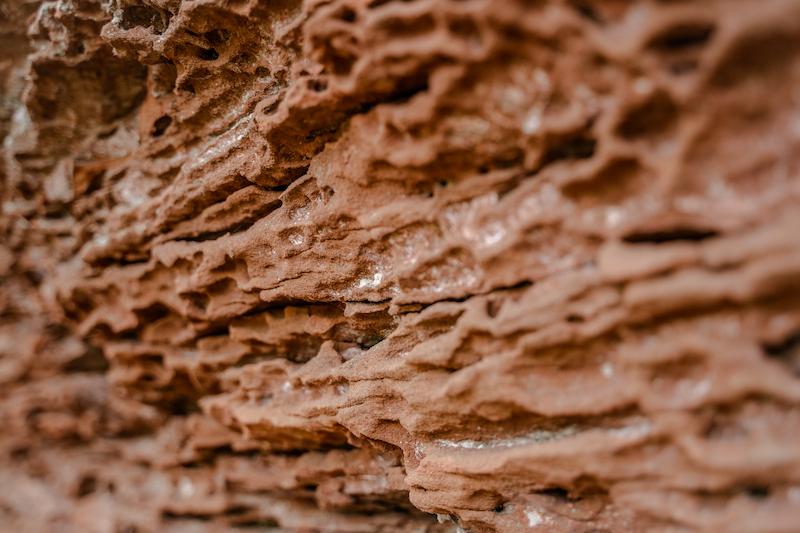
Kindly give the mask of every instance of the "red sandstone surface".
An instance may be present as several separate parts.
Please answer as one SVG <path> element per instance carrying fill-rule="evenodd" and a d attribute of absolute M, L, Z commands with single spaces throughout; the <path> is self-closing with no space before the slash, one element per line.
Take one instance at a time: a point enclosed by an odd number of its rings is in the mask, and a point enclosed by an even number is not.
<path fill-rule="evenodd" d="M 0 0 L 0 532 L 122 533 L 303 532 L 799 532 L 800 528 L 800 0 Z"/>

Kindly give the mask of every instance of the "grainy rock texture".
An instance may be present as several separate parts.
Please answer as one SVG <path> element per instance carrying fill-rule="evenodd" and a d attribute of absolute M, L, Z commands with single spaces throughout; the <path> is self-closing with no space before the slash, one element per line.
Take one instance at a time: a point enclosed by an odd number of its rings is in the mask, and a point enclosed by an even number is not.
<path fill-rule="evenodd" d="M 251 532 L 800 532 L 800 0 L 0 0 L 0 196 L 0 532 L 174 533 Z"/>

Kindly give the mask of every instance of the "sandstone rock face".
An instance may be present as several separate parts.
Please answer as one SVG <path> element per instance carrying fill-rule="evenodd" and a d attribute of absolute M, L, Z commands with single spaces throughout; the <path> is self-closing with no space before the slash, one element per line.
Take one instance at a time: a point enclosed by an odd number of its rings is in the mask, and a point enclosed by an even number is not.
<path fill-rule="evenodd" d="M 524 532 L 798 532 L 800 519 L 800 0 L 1 0 L 0 5 L 0 178 L 0 532 Z"/>

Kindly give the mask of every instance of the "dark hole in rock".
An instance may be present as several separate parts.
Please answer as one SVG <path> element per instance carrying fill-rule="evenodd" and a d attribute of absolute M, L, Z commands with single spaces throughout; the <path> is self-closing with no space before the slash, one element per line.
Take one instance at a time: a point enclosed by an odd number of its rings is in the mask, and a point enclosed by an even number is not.
<path fill-rule="evenodd" d="M 276 100 L 263 107 L 262 111 L 264 115 L 269 115 L 274 114 L 277 110 L 281 102 L 281 99 L 276 99 Z"/>
<path fill-rule="evenodd" d="M 82 479 L 80 483 L 78 488 L 77 495 L 79 498 L 95 492 L 97 487 L 97 479 L 93 476 L 87 476 Z"/>
<path fill-rule="evenodd" d="M 116 128 L 113 128 L 108 131 L 98 134 L 98 139 L 106 139 L 114 135 L 118 130 L 118 128 L 114 127 Z"/>
<path fill-rule="evenodd" d="M 592 22 L 599 24 L 603 24 L 604 22 L 600 16 L 590 4 L 586 2 L 578 1 L 570 2 L 570 6 L 582 16 Z"/>
<path fill-rule="evenodd" d="M 593 24 L 600 25 L 612 24 L 620 22 L 624 19 L 633 4 L 628 0 L 569 0 L 568 4 L 576 13 L 589 22 Z"/>
<path fill-rule="evenodd" d="M 783 343 L 765 345 L 764 350 L 767 355 L 785 364 L 793 373 L 796 377 L 800 377 L 800 330 L 791 335 Z"/>
<path fill-rule="evenodd" d="M 463 19 L 458 19 L 450 22 L 449 27 L 450 31 L 455 35 L 464 39 L 480 42 L 481 35 L 479 29 L 471 19 L 465 18 Z"/>
<path fill-rule="evenodd" d="M 35 420 L 38 415 L 45 412 L 45 411 L 42 407 L 37 407 L 32 409 L 27 413 L 26 417 L 26 421 L 30 421 Z"/>
<path fill-rule="evenodd" d="M 345 22 L 352 23 L 356 21 L 357 15 L 353 9 L 348 6 L 344 6 L 338 13 L 338 18 Z"/>
<path fill-rule="evenodd" d="M 9 456 L 12 461 L 17 462 L 27 460 L 29 455 L 29 448 L 16 448 L 11 451 Z"/>
<path fill-rule="evenodd" d="M 543 159 L 543 165 L 545 165 L 560 160 L 567 160 L 586 159 L 591 158 L 594 154 L 596 149 L 597 141 L 587 137 L 576 137 L 564 141 L 550 148 L 546 153 Z"/>
<path fill-rule="evenodd" d="M 350 50 L 339 48 L 330 47 L 326 51 L 323 61 L 334 75 L 344 75 L 349 74 L 358 57 Z"/>
<path fill-rule="evenodd" d="M 234 63 L 241 66 L 246 66 L 254 62 L 254 57 L 250 54 L 244 53 L 233 59 Z"/>
<path fill-rule="evenodd" d="M 383 104 L 390 104 L 396 105 L 408 103 L 411 98 L 420 93 L 428 90 L 428 86 L 429 77 L 427 73 L 413 76 L 402 81 L 398 84 L 397 91 L 389 98 L 384 101 Z"/>
<path fill-rule="evenodd" d="M 770 490 L 768 486 L 752 486 L 745 489 L 746 494 L 752 498 L 762 500 L 768 498 L 770 494 Z"/>
<path fill-rule="evenodd" d="M 573 502 L 580 501 L 580 498 L 570 498 L 567 490 L 560 488 L 552 488 L 554 489 L 549 489 L 539 492 L 539 494 L 550 496 L 557 499 L 569 501 Z"/>
<path fill-rule="evenodd" d="M 201 59 L 207 61 L 212 61 L 218 59 L 219 55 L 217 51 L 213 48 L 209 49 L 200 49 L 198 56 Z"/>
<path fill-rule="evenodd" d="M 362 347 L 368 349 L 376 345 L 384 340 L 384 337 L 377 335 L 367 335 L 361 344 Z"/>
<path fill-rule="evenodd" d="M 157 9 L 147 6 L 137 6 L 135 5 L 126 7 L 121 18 L 121 27 L 126 30 L 135 27 L 152 27 L 157 31 L 163 30 L 163 25 L 160 13 Z"/>
<path fill-rule="evenodd" d="M 678 50 L 705 45 L 715 30 L 713 25 L 700 23 L 702 24 L 681 24 L 671 28 L 651 41 L 650 46 L 656 48 L 667 50 Z"/>
<path fill-rule="evenodd" d="M 193 304 L 196 308 L 202 312 L 204 312 L 209 304 L 211 299 L 207 294 L 198 292 L 191 292 L 189 293 L 185 293 L 180 295 L 182 298 L 187 300 Z"/>
<path fill-rule="evenodd" d="M 676 106 L 666 93 L 659 92 L 645 103 L 631 110 L 617 127 L 617 134 L 627 140 L 632 140 L 640 137 L 651 136 L 666 131 L 675 123 L 678 111 Z"/>
<path fill-rule="evenodd" d="M 230 39 L 231 33 L 229 30 L 223 29 L 214 29 L 204 34 L 205 38 L 214 46 L 221 44 L 228 41 Z"/>
<path fill-rule="evenodd" d="M 249 521 L 245 521 L 241 522 L 237 521 L 237 526 L 242 527 L 267 528 L 273 529 L 281 527 L 278 521 L 274 519 L 259 519 L 261 520 Z"/>
<path fill-rule="evenodd" d="M 253 507 L 244 505 L 232 507 L 223 512 L 225 516 L 240 516 L 245 514 L 251 511 L 253 511 Z"/>
<path fill-rule="evenodd" d="M 326 90 L 328 86 L 327 80 L 322 79 L 318 78 L 312 78 L 307 81 L 307 87 L 311 90 L 317 92 L 322 92 Z"/>
<path fill-rule="evenodd" d="M 388 3 L 392 2 L 394 0 L 373 0 L 373 1 L 369 3 L 367 7 L 370 9 L 379 7 Z M 412 1 L 414 0 L 400 0 L 407 3 Z"/>
<path fill-rule="evenodd" d="M 162 304 L 157 303 L 141 309 L 135 309 L 134 311 L 141 323 L 151 323 L 168 316 L 171 312 L 169 308 Z"/>
<path fill-rule="evenodd" d="M 83 355 L 69 362 L 64 365 L 64 370 L 68 372 L 105 372 L 109 367 L 109 362 L 104 356 L 101 349 L 94 347 L 90 347 Z"/>
<path fill-rule="evenodd" d="M 153 137 L 157 137 L 161 136 L 172 123 L 173 121 L 171 117 L 165 115 L 156 120 L 154 124 L 154 129 L 152 135 Z"/>
<path fill-rule="evenodd" d="M 201 410 L 196 401 L 196 399 L 188 397 L 177 397 L 169 406 L 169 411 L 174 415 L 185 415 L 193 413 L 200 413 Z"/>
<path fill-rule="evenodd" d="M 189 518 L 194 521 L 205 522 L 210 522 L 212 518 L 211 514 L 187 513 L 175 513 L 171 511 L 163 511 L 161 515 L 163 520 L 169 522 L 175 521 L 176 522 L 188 519 Z M 182 465 L 185 467 L 189 467 L 191 465 Z"/>
<path fill-rule="evenodd" d="M 696 242 L 715 237 L 719 235 L 717 231 L 708 229 L 694 228 L 688 227 L 677 227 L 670 229 L 636 232 L 630 234 L 624 237 L 623 241 L 630 243 L 652 243 L 657 244 L 675 241 L 691 241 Z"/>
<path fill-rule="evenodd" d="M 32 270 L 27 270 L 23 275 L 34 285 L 39 285 L 44 277 L 42 273 L 38 271 Z"/>

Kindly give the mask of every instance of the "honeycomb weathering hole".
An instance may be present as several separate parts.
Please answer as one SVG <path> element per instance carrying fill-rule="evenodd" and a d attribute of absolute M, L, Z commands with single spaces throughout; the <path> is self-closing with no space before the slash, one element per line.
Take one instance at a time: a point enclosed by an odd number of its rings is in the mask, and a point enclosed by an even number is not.
<path fill-rule="evenodd" d="M 165 115 L 156 120 L 153 127 L 153 136 L 156 137 L 163 135 L 167 128 L 171 125 L 173 121 L 171 117 Z"/>

